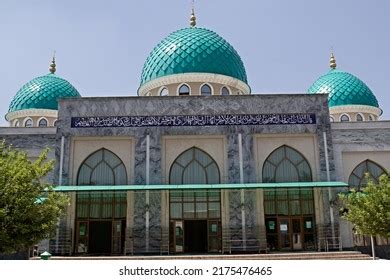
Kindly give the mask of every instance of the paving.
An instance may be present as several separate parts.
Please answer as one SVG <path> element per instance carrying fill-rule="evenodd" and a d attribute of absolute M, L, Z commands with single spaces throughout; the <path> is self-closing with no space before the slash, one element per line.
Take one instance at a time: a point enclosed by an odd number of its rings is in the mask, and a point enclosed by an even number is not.
<path fill-rule="evenodd" d="M 257 254 L 232 254 L 226 255 L 208 254 L 202 255 L 198 254 L 194 255 L 145 255 L 123 256 L 55 256 L 51 257 L 51 260 L 368 260 L 372 259 L 370 256 L 357 251 L 342 251 L 338 252 L 310 252 L 288 253 L 279 253 Z M 39 259 L 36 256 L 34 259 Z"/>

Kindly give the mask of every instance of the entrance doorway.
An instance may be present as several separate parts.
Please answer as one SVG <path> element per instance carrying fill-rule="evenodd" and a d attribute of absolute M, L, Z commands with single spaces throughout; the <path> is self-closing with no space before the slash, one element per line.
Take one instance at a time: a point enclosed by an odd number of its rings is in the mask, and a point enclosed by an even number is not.
<path fill-rule="evenodd" d="M 270 250 L 311 250 L 315 249 L 314 236 L 314 221 L 313 217 L 289 216 L 291 217 L 266 217 L 266 222 L 267 240 L 268 246 Z"/>
<path fill-rule="evenodd" d="M 91 221 L 89 224 L 90 229 L 89 229 L 91 233 L 89 237 L 89 254 L 104 254 L 111 253 L 112 230 L 112 221 Z"/>
<path fill-rule="evenodd" d="M 208 247 L 207 224 L 207 220 L 184 220 L 184 251 L 191 253 L 204 253 L 208 251 Z"/>
<path fill-rule="evenodd" d="M 221 251 L 222 245 L 221 214 L 221 206 L 220 191 L 197 190 L 195 191 L 179 190 L 181 191 L 170 191 L 170 228 L 169 232 L 170 240 L 170 253 L 191 253 L 193 252 L 216 253 Z"/>

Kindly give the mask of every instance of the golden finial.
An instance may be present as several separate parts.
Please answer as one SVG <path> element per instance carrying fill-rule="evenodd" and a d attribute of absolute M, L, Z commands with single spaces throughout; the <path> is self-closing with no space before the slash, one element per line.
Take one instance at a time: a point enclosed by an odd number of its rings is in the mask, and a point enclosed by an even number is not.
<path fill-rule="evenodd" d="M 191 27 L 195 27 L 196 25 L 196 18 L 194 10 L 194 0 L 192 0 L 192 11 L 190 19 L 190 25 Z"/>
<path fill-rule="evenodd" d="M 56 71 L 55 55 L 55 51 L 54 50 L 53 59 L 52 57 L 52 62 L 49 69 L 50 73 L 54 74 Z"/>
<path fill-rule="evenodd" d="M 335 57 L 333 51 L 331 52 L 330 63 L 330 68 L 332 69 L 336 69 L 337 66 Z"/>

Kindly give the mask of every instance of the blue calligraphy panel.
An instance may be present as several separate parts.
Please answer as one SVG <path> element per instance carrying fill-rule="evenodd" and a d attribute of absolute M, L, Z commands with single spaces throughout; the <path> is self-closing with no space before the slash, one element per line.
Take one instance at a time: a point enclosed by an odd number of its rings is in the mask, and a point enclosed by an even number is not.
<path fill-rule="evenodd" d="M 316 118 L 315 114 L 251 114 L 227 115 L 188 115 L 166 116 L 117 116 L 95 117 L 71 117 L 71 128 L 88 128 L 111 127 L 169 127 L 192 126 L 221 126 L 244 125 L 280 125 L 303 124 L 316 124 Z"/>

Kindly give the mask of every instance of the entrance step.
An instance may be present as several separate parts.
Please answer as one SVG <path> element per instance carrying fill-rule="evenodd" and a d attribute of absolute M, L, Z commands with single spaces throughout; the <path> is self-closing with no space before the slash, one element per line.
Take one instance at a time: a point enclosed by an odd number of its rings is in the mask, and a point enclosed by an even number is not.
<path fill-rule="evenodd" d="M 175 255 L 153 256 L 75 256 L 63 257 L 59 256 L 50 258 L 53 260 L 238 260 L 236 259 L 243 260 L 371 260 L 370 256 L 357 251 L 341 251 L 339 252 L 311 252 L 289 253 L 280 253 L 258 254 L 221 255 Z M 36 257 L 32 259 L 40 259 Z"/>

